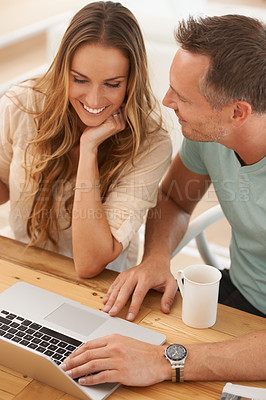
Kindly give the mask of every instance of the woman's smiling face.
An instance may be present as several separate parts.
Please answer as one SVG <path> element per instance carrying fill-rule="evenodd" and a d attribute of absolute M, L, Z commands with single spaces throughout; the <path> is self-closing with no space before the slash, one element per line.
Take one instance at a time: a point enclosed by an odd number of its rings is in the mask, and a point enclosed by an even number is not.
<path fill-rule="evenodd" d="M 69 90 L 69 100 L 83 124 L 89 127 L 98 126 L 102 124 L 105 120 L 118 110 L 124 101 L 126 94 L 129 70 L 129 61 L 122 51 L 113 47 L 107 47 L 96 43 L 84 45 L 78 48 L 74 54 L 70 69 Z"/>

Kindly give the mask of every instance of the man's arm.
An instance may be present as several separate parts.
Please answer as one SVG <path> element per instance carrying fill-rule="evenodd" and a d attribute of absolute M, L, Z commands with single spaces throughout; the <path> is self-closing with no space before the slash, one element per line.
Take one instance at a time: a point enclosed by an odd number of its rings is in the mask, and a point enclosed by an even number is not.
<path fill-rule="evenodd" d="M 157 206 L 149 213 L 147 222 L 144 253 L 143 260 L 157 254 L 165 257 L 169 260 L 173 252 L 185 234 L 193 210 L 208 188 L 210 184 L 210 179 L 208 175 L 199 175 L 186 168 L 178 153 L 171 165 L 159 191 Z"/>
<path fill-rule="evenodd" d="M 189 355 L 185 363 L 185 380 L 229 380 L 234 381 L 241 380 L 247 381 L 266 380 L 266 330 L 256 332 L 230 340 L 222 342 L 213 343 L 195 344 L 187 346 Z"/>
<path fill-rule="evenodd" d="M 164 356 L 165 346 L 153 345 L 120 335 L 111 335 L 88 342 L 66 359 L 61 367 L 73 378 L 83 377 L 80 383 L 84 385 L 92 385 L 107 382 L 119 382 L 125 385 L 136 386 L 148 386 L 162 381 L 171 379 L 171 366 Z M 188 353 L 184 369 L 184 381 L 243 381 L 266 380 L 266 330 L 263 330 L 223 342 L 190 344 L 186 346 Z M 92 373 L 96 374 L 86 376 Z"/>
<path fill-rule="evenodd" d="M 161 303 L 161 310 L 166 313 L 169 312 L 175 296 L 177 288 L 177 284 L 170 270 L 170 264 L 171 254 L 181 240 L 185 233 L 188 225 L 190 216 L 194 208 L 206 191 L 210 182 L 208 175 L 201 175 L 194 173 L 185 167 L 178 154 L 172 163 L 159 191 L 157 206 L 151 210 L 148 215 L 145 238 L 145 247 L 143 259 L 141 264 L 126 271 L 120 274 L 110 287 L 104 300 L 105 306 L 103 310 L 113 316 L 118 314 L 124 306 L 132 293 L 132 300 L 129 309 L 127 319 L 132 321 L 136 316 L 144 298 L 149 289 L 154 289 L 163 292 Z"/>

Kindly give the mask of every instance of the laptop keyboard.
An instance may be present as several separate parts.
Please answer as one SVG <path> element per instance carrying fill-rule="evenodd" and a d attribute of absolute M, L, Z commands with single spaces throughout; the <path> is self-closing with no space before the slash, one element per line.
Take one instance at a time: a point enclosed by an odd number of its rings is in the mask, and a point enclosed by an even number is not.
<path fill-rule="evenodd" d="M 83 344 L 83 342 L 41 325 L 10 312 L 6 310 L 0 310 L 0 336 L 36 351 L 44 354 L 53 360 L 57 365 L 61 364 L 63 360 L 79 347 Z"/>

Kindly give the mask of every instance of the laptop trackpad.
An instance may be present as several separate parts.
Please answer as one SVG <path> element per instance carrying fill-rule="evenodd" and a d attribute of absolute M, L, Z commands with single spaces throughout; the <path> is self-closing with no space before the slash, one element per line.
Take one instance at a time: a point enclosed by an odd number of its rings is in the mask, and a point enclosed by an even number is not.
<path fill-rule="evenodd" d="M 84 310 L 66 303 L 64 303 L 57 309 L 47 316 L 45 319 L 56 324 L 60 326 L 68 329 L 84 336 L 88 336 L 96 329 L 105 322 L 106 322 L 106 318 L 96 315 L 92 312 Z"/>

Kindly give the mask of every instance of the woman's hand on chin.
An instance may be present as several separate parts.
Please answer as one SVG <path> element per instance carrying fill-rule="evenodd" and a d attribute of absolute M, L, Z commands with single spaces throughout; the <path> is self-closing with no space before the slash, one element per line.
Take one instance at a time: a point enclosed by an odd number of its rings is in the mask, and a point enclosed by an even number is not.
<path fill-rule="evenodd" d="M 101 143 L 103 143 L 106 139 L 125 129 L 126 124 L 123 112 L 121 108 L 115 112 L 109 117 L 100 125 L 96 127 L 87 127 L 82 134 L 80 139 L 80 143 L 81 147 L 85 146 L 87 148 L 93 149 L 97 149 Z"/>

